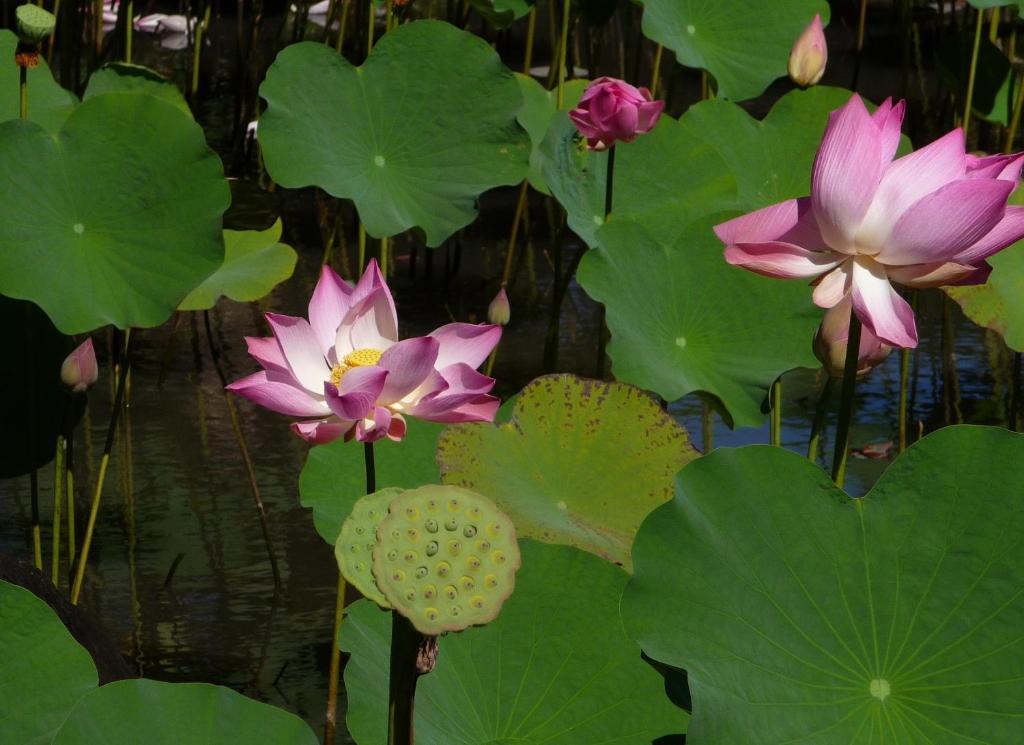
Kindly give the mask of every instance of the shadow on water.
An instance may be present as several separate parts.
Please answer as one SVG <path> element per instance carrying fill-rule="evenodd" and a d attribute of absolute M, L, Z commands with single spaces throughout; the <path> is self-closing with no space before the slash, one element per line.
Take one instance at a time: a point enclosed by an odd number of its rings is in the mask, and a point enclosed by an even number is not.
<path fill-rule="evenodd" d="M 94 541 L 82 604 L 103 623 L 139 674 L 170 681 L 199 680 L 220 683 L 298 713 L 317 728 L 322 727 L 336 576 L 332 551 L 315 533 L 309 513 L 298 505 L 297 481 L 308 447 L 288 432 L 286 419 L 241 401 L 238 405 L 280 563 L 282 586 L 275 588 L 260 527 L 218 377 L 211 361 L 201 317 L 188 314 L 136 337 L 128 416 L 120 435 Z M 393 285 L 404 335 L 422 333 L 450 320 L 482 320 L 496 287 L 512 205 L 507 194 L 482 199 L 482 219 L 429 258 L 420 246 L 414 270 L 408 245 L 399 240 Z M 233 380 L 254 370 L 242 336 L 267 334 L 261 310 L 303 315 L 322 257 L 311 192 L 300 192 L 281 201 L 287 240 L 300 253 L 295 275 L 256 306 L 222 300 L 210 315 L 228 377 Z M 538 207 L 532 251 L 525 254 L 512 289 L 513 322 L 507 331 L 495 370 L 502 396 L 510 395 L 542 370 L 552 272 L 546 246 L 548 231 Z M 1000 339 L 971 325 L 954 309 L 961 396 L 970 422 L 1002 422 L 1009 358 Z M 855 447 L 894 440 L 900 357 L 895 353 L 858 386 L 857 416 L 851 439 Z M 212 145 L 229 161 L 238 120 L 232 47 L 212 45 L 214 60 L 197 110 Z M 593 374 L 598 310 L 576 284 L 571 285 L 560 328 L 558 370 Z M 941 415 L 940 306 L 931 294 L 924 305 L 913 417 L 931 427 Z M 804 454 L 821 381 L 813 372 L 797 371 L 785 376 L 783 446 Z M 78 507 L 83 508 L 102 445 L 113 387 L 111 377 L 94 387 L 79 435 Z M 29 521 L 28 478 L 0 482 L 0 551 L 25 556 Z M 190 52 L 162 48 L 156 39 L 137 36 L 137 60 L 184 82 Z M 891 459 L 852 459 L 847 488 L 863 494 Z M 716 447 L 768 442 L 768 428 L 732 431 L 716 416 Z M 669 407 L 700 444 L 702 404 L 692 395 Z M 234 19 L 225 19 L 213 28 L 213 39 L 234 37 Z M 835 407 L 828 416 L 822 457 L 829 457 Z M 102 371 L 110 376 L 109 353 L 98 334 Z M 48 545 L 49 503 L 44 497 L 44 545 Z M 255 228 L 263 217 L 258 207 L 245 218 Z M 40 474 L 41 484 L 53 483 L 50 466 Z M 566 265 L 579 245 L 565 250 Z"/>

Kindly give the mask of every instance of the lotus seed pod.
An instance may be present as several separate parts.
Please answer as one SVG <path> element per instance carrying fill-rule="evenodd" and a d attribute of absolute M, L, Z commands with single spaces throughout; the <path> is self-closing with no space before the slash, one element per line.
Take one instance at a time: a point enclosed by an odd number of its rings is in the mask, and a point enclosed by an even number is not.
<path fill-rule="evenodd" d="M 388 514 L 377 527 L 378 540 L 373 552 L 373 575 L 379 588 L 393 608 L 408 618 L 420 633 L 431 636 L 487 623 L 495 618 L 514 587 L 515 574 L 520 565 L 520 555 L 512 520 L 484 497 L 461 487 L 432 485 L 404 491 L 391 502 Z"/>
<path fill-rule="evenodd" d="M 397 488 L 385 488 L 362 498 L 355 503 L 351 513 L 342 525 L 341 531 L 335 545 L 335 555 L 340 570 L 345 579 L 367 598 L 384 608 L 392 607 L 378 587 L 372 572 L 373 552 L 377 542 L 377 532 L 380 522 L 386 517 L 389 503 L 403 492 Z M 395 558 L 398 562 L 402 561 L 396 549 Z"/>
<path fill-rule="evenodd" d="M 16 9 L 16 14 L 19 40 L 27 44 L 38 44 L 50 36 L 55 27 L 56 19 L 53 14 L 34 4 L 23 4 Z"/>

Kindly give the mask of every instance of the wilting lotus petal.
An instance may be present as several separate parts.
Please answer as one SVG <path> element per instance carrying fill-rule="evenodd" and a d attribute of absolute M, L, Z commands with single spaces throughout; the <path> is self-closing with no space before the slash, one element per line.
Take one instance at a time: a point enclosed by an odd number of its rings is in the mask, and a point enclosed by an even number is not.
<path fill-rule="evenodd" d="M 488 394 L 495 380 L 476 371 L 501 338 L 500 326 L 453 323 L 442 327 L 430 335 L 399 341 L 394 301 L 376 263 L 372 261 L 354 288 L 325 266 L 309 303 L 309 320 L 277 314 L 266 314 L 273 338 L 247 338 L 249 352 L 265 369 L 231 384 L 227 389 L 279 413 L 316 419 L 293 423 L 293 432 L 315 445 L 343 437 L 369 442 L 387 438 L 400 441 L 408 429 L 403 413 L 439 422 L 493 420 L 499 401 Z"/>
<path fill-rule="evenodd" d="M 915 287 L 983 283 L 990 271 L 985 259 L 1024 237 L 1024 208 L 1006 205 L 1024 165 L 1024 154 L 978 157 L 965 154 L 963 133 L 957 129 L 918 151 L 894 161 L 905 104 L 886 101 L 871 115 L 856 94 L 845 106 L 832 113 L 812 170 L 810 197 L 769 206 L 717 226 L 714 231 L 725 245 L 725 257 L 730 263 L 769 277 L 813 279 L 815 303 L 833 309 L 848 297 L 861 323 L 885 345 L 915 347 L 918 338 L 911 308 L 892 288 L 892 282 Z"/>

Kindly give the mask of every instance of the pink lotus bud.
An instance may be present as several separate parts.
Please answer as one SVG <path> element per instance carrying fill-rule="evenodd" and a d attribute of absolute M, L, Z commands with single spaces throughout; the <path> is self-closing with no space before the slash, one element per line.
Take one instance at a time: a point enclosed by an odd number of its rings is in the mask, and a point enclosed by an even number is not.
<path fill-rule="evenodd" d="M 851 302 L 849 296 L 827 311 L 816 334 L 813 347 L 816 355 L 831 376 L 839 378 L 843 376 L 848 340 Z M 880 340 L 867 327 L 862 327 L 860 343 L 857 375 L 863 375 L 884 361 L 893 348 Z"/>
<path fill-rule="evenodd" d="M 61 382 L 76 393 L 83 393 L 98 380 L 98 366 L 92 341 L 90 337 L 69 354 L 62 364 L 61 371 Z"/>
<path fill-rule="evenodd" d="M 792 49 L 788 65 L 789 76 L 793 82 L 802 87 L 812 86 L 819 82 L 825 70 L 828 56 L 827 47 L 820 16 L 816 14 L 813 20 L 806 28 L 797 39 Z"/>
<path fill-rule="evenodd" d="M 491 302 L 488 308 L 488 317 L 489 323 L 497 325 L 504 326 L 508 324 L 510 319 L 510 304 L 504 287 L 502 287 Z"/>
<path fill-rule="evenodd" d="M 660 118 L 664 105 L 663 101 L 654 101 L 648 88 L 637 88 L 623 81 L 607 77 L 602 77 L 594 81 L 588 86 L 577 107 L 568 113 L 570 118 L 582 135 L 586 138 L 591 149 L 602 150 L 612 147 L 617 142 L 630 142 L 638 136 L 651 130 Z"/>

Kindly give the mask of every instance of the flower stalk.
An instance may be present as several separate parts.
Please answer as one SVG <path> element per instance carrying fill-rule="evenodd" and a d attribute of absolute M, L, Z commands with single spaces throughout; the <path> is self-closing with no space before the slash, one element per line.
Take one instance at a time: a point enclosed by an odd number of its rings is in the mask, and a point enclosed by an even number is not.
<path fill-rule="evenodd" d="M 861 332 L 861 323 L 851 306 L 849 337 L 842 383 L 839 416 L 837 426 L 833 458 L 832 479 L 841 488 L 844 484 L 849 445 L 849 433 L 853 410 L 856 379 L 857 375 Z"/>

